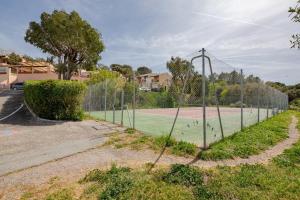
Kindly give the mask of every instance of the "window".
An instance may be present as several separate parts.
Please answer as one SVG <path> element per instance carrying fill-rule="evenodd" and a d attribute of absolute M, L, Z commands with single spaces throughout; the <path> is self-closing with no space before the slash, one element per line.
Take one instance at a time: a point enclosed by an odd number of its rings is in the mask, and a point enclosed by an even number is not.
<path fill-rule="evenodd" d="M 5 67 L 0 67 L 0 74 L 6 74 L 6 72 L 7 68 Z"/>

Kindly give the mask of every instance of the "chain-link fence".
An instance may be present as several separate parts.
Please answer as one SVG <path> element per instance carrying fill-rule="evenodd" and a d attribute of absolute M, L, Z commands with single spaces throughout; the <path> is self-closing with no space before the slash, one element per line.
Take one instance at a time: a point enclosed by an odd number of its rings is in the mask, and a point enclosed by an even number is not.
<path fill-rule="evenodd" d="M 250 74 L 244 74 L 242 69 L 237 69 L 218 59 L 208 52 L 203 49 L 202 51 L 195 53 L 184 58 L 172 58 L 167 64 L 168 73 L 136 75 L 132 78 L 120 80 L 115 78 L 107 79 L 96 84 L 90 85 L 84 103 L 84 110 L 92 116 L 96 118 L 104 120 L 130 128 L 134 128 L 147 134 L 157 136 L 171 134 L 175 139 L 194 143 L 202 147 L 206 147 L 210 144 L 234 133 L 246 127 L 262 121 L 288 109 L 288 99 L 287 95 L 277 90 L 266 85 L 260 78 Z"/>

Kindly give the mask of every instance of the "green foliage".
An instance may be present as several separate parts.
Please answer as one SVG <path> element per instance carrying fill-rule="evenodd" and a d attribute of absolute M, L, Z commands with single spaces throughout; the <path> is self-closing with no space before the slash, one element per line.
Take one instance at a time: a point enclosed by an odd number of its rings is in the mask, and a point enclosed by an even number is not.
<path fill-rule="evenodd" d="M 260 123 L 244 129 L 243 131 L 238 132 L 233 135 L 228 137 L 221 141 L 211 145 L 209 149 L 200 153 L 199 157 L 204 160 L 217 160 L 228 159 L 232 158 L 237 157 L 247 158 L 248 156 L 257 154 L 265 150 L 286 138 L 288 135 L 288 126 L 291 120 L 292 112 L 286 112 L 278 115 L 270 119 Z"/>
<path fill-rule="evenodd" d="M 158 181 L 150 177 L 145 174 L 140 174 L 140 177 L 135 179 L 135 183 L 133 188 L 129 191 L 127 193 L 123 194 L 121 199 L 127 200 L 130 199 L 152 200 L 168 200 L 172 199 L 181 200 L 185 200 L 194 199 L 193 195 L 188 188 L 173 184 L 169 184 L 162 181 Z"/>
<path fill-rule="evenodd" d="M 113 180 L 99 196 L 98 200 L 104 200 L 119 199 L 118 197 L 123 194 L 129 191 L 133 186 L 133 184 L 134 184 L 132 179 L 126 176 L 121 176 L 117 178 L 119 179 L 117 180 L 113 179 Z"/>
<path fill-rule="evenodd" d="M 184 156 L 185 155 L 194 155 L 196 154 L 197 146 L 194 144 L 183 141 L 179 141 L 172 149 L 172 153 L 176 155 Z"/>
<path fill-rule="evenodd" d="M 292 109 L 297 109 L 297 107 L 300 107 L 298 104 L 297 106 L 297 99 L 300 99 L 300 86 L 299 82 L 298 84 L 286 86 L 285 84 L 278 82 L 267 82 L 266 84 L 280 91 L 288 94 L 290 104 Z"/>
<path fill-rule="evenodd" d="M 173 108 L 175 105 L 175 101 L 171 94 L 168 92 L 162 91 L 164 92 L 144 92 L 140 91 L 137 95 L 138 102 L 137 106 L 140 108 Z"/>
<path fill-rule="evenodd" d="M 97 182 L 99 181 L 100 183 L 100 179 L 101 181 L 104 175 L 102 171 L 98 169 L 95 169 L 91 171 L 87 174 L 86 175 L 84 178 L 79 181 L 79 183 L 90 182 Z"/>
<path fill-rule="evenodd" d="M 7 63 L 13 65 L 19 64 L 22 60 L 22 59 L 18 54 L 12 53 L 10 54 L 9 54 L 8 58 Z"/>
<path fill-rule="evenodd" d="M 118 72 L 124 76 L 122 77 L 125 77 L 128 81 L 132 80 L 133 74 L 133 70 L 131 66 L 129 65 L 112 64 L 111 64 L 110 67 L 112 71 Z"/>
<path fill-rule="evenodd" d="M 71 190 L 67 189 L 63 189 L 61 190 L 60 190 L 51 194 L 46 197 L 46 200 L 74 200 L 73 196 L 74 196 L 73 192 Z"/>
<path fill-rule="evenodd" d="M 52 80 L 48 80 L 44 81 L 26 81 L 24 89 L 25 98 L 26 102 L 29 106 L 39 117 L 47 119 L 58 120 L 80 120 L 83 118 L 82 103 L 83 98 L 86 90 L 86 85 L 81 82 L 72 81 Z"/>
<path fill-rule="evenodd" d="M 104 69 L 100 69 L 100 70 L 90 72 L 90 78 L 88 82 L 90 84 L 96 84 L 102 82 L 103 82 L 107 79 L 116 79 L 120 77 L 120 74 L 117 72 Z"/>
<path fill-rule="evenodd" d="M 133 199 L 142 199 L 157 200 L 155 199 L 166 200 L 173 199 L 175 198 L 181 200 L 189 199 L 193 199 L 193 195 L 191 191 L 186 188 L 179 185 L 171 184 L 161 181 L 161 178 L 157 179 L 154 176 L 143 171 L 129 171 L 113 166 L 111 170 L 105 171 L 98 171 L 103 176 L 107 176 L 107 178 L 103 178 L 97 179 L 100 181 L 94 182 L 94 178 L 91 179 L 93 183 L 92 185 L 88 184 L 89 186 L 84 192 L 83 199 L 88 199 L 92 198 L 96 196 L 100 199 L 118 199 L 122 200 Z M 86 177 L 90 177 L 91 174 L 96 174 L 93 172 L 86 175 Z M 89 182 L 87 178 L 86 181 L 81 184 L 85 184 Z"/>
<path fill-rule="evenodd" d="M 70 79 L 74 72 L 78 71 L 80 68 L 89 69 L 94 66 L 100 58 L 100 53 L 105 49 L 101 38 L 101 34 L 86 21 L 81 18 L 77 12 L 73 11 L 70 13 L 63 11 L 54 10 L 51 14 L 45 12 L 41 13 L 40 22 L 30 22 L 28 30 L 26 32 L 25 41 L 41 49 L 44 53 L 48 53 L 57 58 L 57 69 L 60 74 L 62 74 L 64 79 Z"/>
<path fill-rule="evenodd" d="M 174 82 L 178 82 L 178 81 L 181 83 L 177 83 L 182 86 L 184 82 L 184 81 L 187 77 L 189 71 L 191 71 L 191 65 L 189 61 L 182 59 L 179 57 L 173 58 L 175 57 L 171 57 L 171 60 L 167 62 L 167 68 L 170 72 L 172 74 L 172 78 Z"/>
<path fill-rule="evenodd" d="M 124 131 L 129 134 L 134 134 L 135 133 L 135 129 L 131 128 L 128 128 Z"/>
<path fill-rule="evenodd" d="M 296 98 L 298 99 L 294 99 L 290 104 L 290 107 L 291 109 L 300 111 L 300 98 Z"/>
<path fill-rule="evenodd" d="M 278 166 L 283 168 L 286 167 L 291 168 L 295 168 L 299 167 L 300 163 L 300 141 L 293 146 L 293 148 L 285 150 L 283 154 L 280 155 L 273 159 L 273 162 Z M 300 113 L 298 112 L 296 112 L 296 114 L 298 118 L 298 130 L 300 130 Z"/>
<path fill-rule="evenodd" d="M 223 198 L 223 197 L 218 195 L 217 193 L 213 192 L 210 191 L 206 186 L 202 185 L 197 185 L 193 190 L 194 195 L 197 200 L 222 200 Z"/>
<path fill-rule="evenodd" d="M 170 138 L 166 135 L 164 136 L 156 137 L 154 141 L 154 144 L 159 147 L 161 147 L 161 148 L 165 146 L 167 147 L 171 147 L 175 145 L 176 143 L 177 145 L 177 141 L 174 138 L 170 137 Z"/>
<path fill-rule="evenodd" d="M 137 75 L 140 75 L 152 73 L 152 70 L 149 68 L 145 66 L 140 66 L 142 67 L 138 67 L 137 70 Z"/>
<path fill-rule="evenodd" d="M 299 4 L 300 6 L 300 1 L 298 0 L 297 3 L 298 4 L 294 7 L 290 7 L 289 12 L 292 17 L 292 21 L 297 22 L 299 23 L 300 21 L 300 9 Z M 295 48 L 296 48 L 300 49 L 300 34 L 295 34 L 291 36 L 293 37 L 292 38 L 290 42 L 291 42 L 292 46 L 290 47 Z"/>
<path fill-rule="evenodd" d="M 198 170 L 197 169 L 187 165 L 178 164 L 174 164 L 173 166 L 172 164 L 170 171 L 163 176 L 162 178 L 165 182 L 170 183 L 182 185 L 189 187 L 191 186 L 202 185 L 203 183 L 203 174 Z"/>
<path fill-rule="evenodd" d="M 117 167 L 116 165 L 112 165 L 111 169 L 110 169 L 105 172 L 102 171 L 98 169 L 95 169 L 89 172 L 84 178 L 79 181 L 80 183 L 91 182 L 96 182 L 103 183 L 109 180 L 116 179 L 118 179 L 118 177 L 128 173 L 130 172 L 130 168 L 124 167 Z"/>

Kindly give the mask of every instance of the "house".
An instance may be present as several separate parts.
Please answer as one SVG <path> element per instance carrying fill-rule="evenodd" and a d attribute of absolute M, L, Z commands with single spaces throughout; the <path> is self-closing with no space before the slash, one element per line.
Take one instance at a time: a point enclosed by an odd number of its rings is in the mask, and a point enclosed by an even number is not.
<path fill-rule="evenodd" d="M 139 85 L 139 88 L 146 90 L 154 90 L 167 89 L 171 84 L 172 76 L 168 73 L 148 73 L 150 74 L 145 74 L 137 76 L 136 78 Z"/>
<path fill-rule="evenodd" d="M 0 88 L 6 88 L 8 89 L 12 83 L 23 82 L 29 80 L 50 80 L 48 79 L 57 80 L 58 78 L 58 73 L 56 73 L 55 68 L 51 63 L 43 61 L 28 61 L 23 58 L 22 57 L 22 61 L 17 64 L 13 65 L 7 63 L 7 56 L 5 55 L 0 55 Z M 74 80 L 85 80 L 89 78 L 89 74 L 85 70 L 81 70 L 79 73 L 75 73 L 73 77 L 71 78 Z"/>
<path fill-rule="evenodd" d="M 0 55 L 0 88 L 9 88 L 12 83 L 21 82 L 23 82 L 27 80 L 41 80 L 54 79 L 58 79 L 58 76 L 53 65 L 47 62 L 41 61 L 28 61 L 24 59 L 22 59 L 22 61 L 17 64 L 12 65 L 7 63 L 7 56 L 5 55 Z"/>

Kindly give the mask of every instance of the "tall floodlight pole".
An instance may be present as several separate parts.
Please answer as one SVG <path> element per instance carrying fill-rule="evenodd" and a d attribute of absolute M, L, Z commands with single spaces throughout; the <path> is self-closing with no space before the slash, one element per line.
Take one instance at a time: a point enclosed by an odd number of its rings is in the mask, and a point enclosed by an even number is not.
<path fill-rule="evenodd" d="M 206 110 L 205 93 L 206 93 L 205 88 L 206 84 L 205 86 L 205 50 L 206 49 L 202 48 L 202 99 L 203 115 L 203 135 L 204 139 L 203 143 L 204 141 L 203 148 L 205 149 L 207 148 L 206 137 Z"/>
<path fill-rule="evenodd" d="M 240 72 L 241 76 L 240 80 L 241 96 L 240 103 L 241 101 L 241 129 L 242 131 L 244 126 L 243 123 L 243 108 L 244 104 L 243 106 L 244 102 L 244 86 L 243 75 L 243 71 L 241 68 Z"/>

